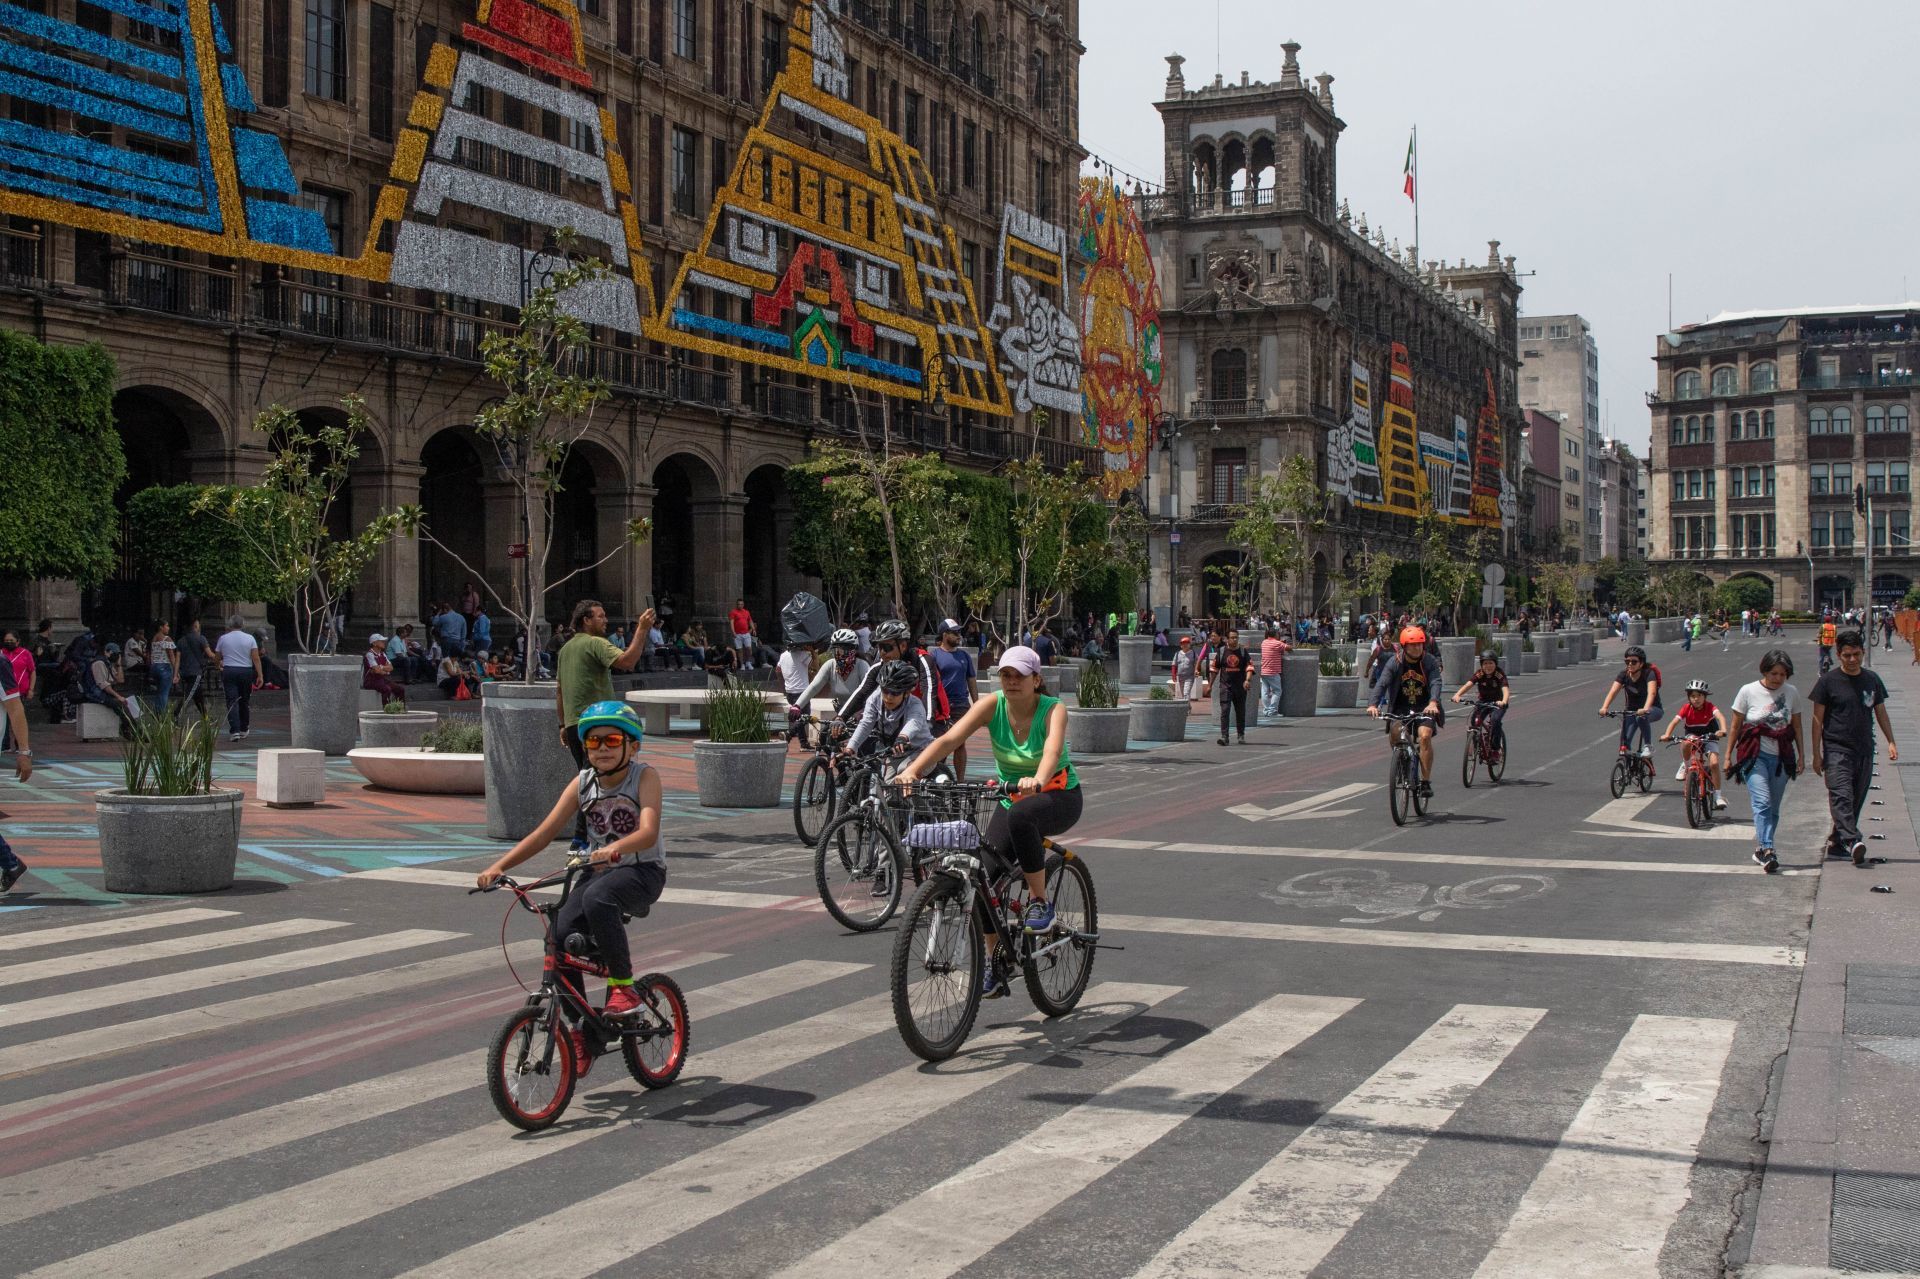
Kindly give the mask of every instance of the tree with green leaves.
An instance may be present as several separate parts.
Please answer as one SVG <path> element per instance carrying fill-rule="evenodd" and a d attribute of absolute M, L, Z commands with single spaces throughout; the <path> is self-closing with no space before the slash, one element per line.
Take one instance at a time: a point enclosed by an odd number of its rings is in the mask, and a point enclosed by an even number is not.
<path fill-rule="evenodd" d="M 7 460 L 0 468 L 0 574 L 25 578 L 64 577 L 92 584 L 111 573 L 116 557 L 112 530 L 119 524 L 112 500 L 127 471 L 113 410 L 116 376 L 114 362 L 101 345 L 51 345 L 20 333 L 0 329 L 0 456 Z"/>
<path fill-rule="evenodd" d="M 1349 588 L 1357 599 L 1377 598 L 1381 607 L 1389 605 L 1389 585 L 1401 562 L 1398 558 L 1363 541 L 1361 550 L 1352 560 L 1346 575 Z"/>
<path fill-rule="evenodd" d="M 785 477 L 795 516 L 788 552 L 790 566 L 797 572 L 819 579 L 825 602 L 834 618 L 846 618 L 887 589 L 890 557 L 872 490 L 862 467 L 848 450 L 831 445 L 817 445 L 813 457 L 789 468 Z"/>
<path fill-rule="evenodd" d="M 1577 598 L 1579 587 L 1579 576 L 1576 566 L 1560 561 L 1550 561 L 1536 567 L 1534 581 L 1542 604 L 1550 605 L 1557 603 L 1564 609 L 1571 609 Z"/>
<path fill-rule="evenodd" d="M 1013 635 L 1035 632 L 1067 612 L 1077 589 L 1103 564 L 1118 564 L 1137 575 L 1144 570 L 1144 518 L 1133 503 L 1108 504 L 1077 462 L 1060 472 L 1049 468 L 1037 453 L 1005 464 L 1002 473 L 1010 487 L 1011 560 L 968 595 L 970 613 L 988 624 L 1002 643 L 1009 642 L 990 617 L 992 600 L 1005 588 L 1013 590 Z"/>
<path fill-rule="evenodd" d="M 260 414 L 253 427 L 266 437 L 271 457 L 257 486 L 222 486 L 199 489 L 190 506 L 192 513 L 220 518 L 250 550 L 250 557 L 267 572 L 273 598 L 285 601 L 292 608 L 296 644 L 303 653 L 316 650 L 326 620 L 335 614 L 339 601 L 371 564 L 380 547 L 399 530 L 404 520 L 399 512 L 380 513 L 350 537 L 336 538 L 329 527 L 368 428 L 364 403 L 357 395 L 343 399 L 344 421 L 303 417 L 277 404 Z"/>
<path fill-rule="evenodd" d="M 232 505 L 236 493 L 230 486 L 183 485 L 147 488 L 130 497 L 127 513 L 134 560 L 142 571 L 169 587 L 204 600 L 267 602 L 282 598 L 272 567 L 242 532 L 218 512 Z"/>
<path fill-rule="evenodd" d="M 929 597 L 942 618 L 966 618 L 968 598 L 993 582 L 1012 557 L 1012 492 L 1003 478 L 960 471 L 933 455 L 910 455 L 897 467 L 901 542 L 914 571 L 912 585 Z"/>
<path fill-rule="evenodd" d="M 612 393 L 605 380 L 590 374 L 591 334 L 589 323 L 568 308 L 568 293 L 609 276 L 604 263 L 572 254 L 576 238 L 570 227 L 556 232 L 558 268 L 530 292 L 515 330 L 490 330 L 480 342 L 484 372 L 502 393 L 479 410 L 474 423 L 477 434 L 491 445 L 513 493 L 514 505 L 526 543 L 521 572 L 502 588 L 432 535 L 420 507 L 402 508 L 406 530 L 443 551 L 485 587 L 502 609 L 519 623 L 522 633 L 540 639 L 545 634 L 545 602 L 548 592 L 651 539 L 652 521 L 644 517 L 628 521 L 621 542 L 590 564 L 579 566 L 550 581 L 555 507 L 563 492 L 562 478 L 571 452 L 589 432 L 596 412 Z"/>
<path fill-rule="evenodd" d="M 1240 546 L 1246 554 L 1249 594 L 1261 581 L 1271 588 L 1273 601 L 1278 604 L 1282 583 L 1291 582 L 1295 611 L 1313 612 L 1325 601 L 1313 600 L 1310 589 L 1313 539 L 1324 527 L 1325 495 L 1315 476 L 1312 459 L 1302 454 L 1288 458 L 1275 474 L 1257 476 L 1250 485 L 1246 502 L 1233 506 L 1234 522 L 1226 534 L 1229 541 Z"/>
<path fill-rule="evenodd" d="M 1746 576 L 1732 578 L 1715 589 L 1713 596 L 1715 605 L 1736 614 L 1743 609 L 1764 610 L 1771 608 L 1774 594 L 1770 583 L 1757 577 Z"/>

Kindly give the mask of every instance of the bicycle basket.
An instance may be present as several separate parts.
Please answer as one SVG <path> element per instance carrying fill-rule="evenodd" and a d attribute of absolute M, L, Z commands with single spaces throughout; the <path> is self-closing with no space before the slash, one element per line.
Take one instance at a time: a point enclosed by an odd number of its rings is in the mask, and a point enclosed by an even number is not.
<path fill-rule="evenodd" d="M 974 851 L 980 847 L 981 837 L 977 825 L 969 820 L 917 823 L 909 828 L 906 841 L 909 847 L 931 850 L 956 851 Z"/>

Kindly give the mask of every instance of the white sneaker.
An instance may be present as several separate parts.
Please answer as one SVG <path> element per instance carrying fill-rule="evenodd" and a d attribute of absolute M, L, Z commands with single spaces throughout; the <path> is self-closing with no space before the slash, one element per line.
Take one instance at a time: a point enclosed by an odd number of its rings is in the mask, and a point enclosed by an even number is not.
<path fill-rule="evenodd" d="M 1643 759 L 1651 759 L 1653 753 L 1649 746 L 1643 746 L 1640 750 L 1640 754 Z"/>
<path fill-rule="evenodd" d="M 1675 778 L 1676 781 L 1684 781 L 1686 774 L 1686 767 L 1683 762 L 1676 771 Z"/>
<path fill-rule="evenodd" d="M 1713 806 L 1715 810 L 1724 810 L 1729 806 L 1720 791 L 1715 791 L 1713 795 Z"/>

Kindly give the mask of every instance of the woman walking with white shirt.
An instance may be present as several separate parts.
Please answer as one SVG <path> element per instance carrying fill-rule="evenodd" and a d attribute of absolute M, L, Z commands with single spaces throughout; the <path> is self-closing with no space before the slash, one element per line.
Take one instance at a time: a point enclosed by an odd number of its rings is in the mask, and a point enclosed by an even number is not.
<path fill-rule="evenodd" d="M 1774 845 L 1786 785 L 1797 773 L 1803 749 L 1801 699 L 1798 689 L 1788 681 L 1794 671 L 1791 659 L 1784 650 L 1768 650 L 1759 663 L 1760 679 L 1741 687 L 1730 705 L 1730 774 L 1743 781 L 1749 790 L 1756 836 L 1753 861 L 1770 875 L 1779 871 Z"/>

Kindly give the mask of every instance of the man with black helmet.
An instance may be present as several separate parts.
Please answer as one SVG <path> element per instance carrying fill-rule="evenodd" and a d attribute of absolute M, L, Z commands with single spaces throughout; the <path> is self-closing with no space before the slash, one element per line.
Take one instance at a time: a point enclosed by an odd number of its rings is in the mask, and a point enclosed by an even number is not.
<path fill-rule="evenodd" d="M 878 695 L 866 700 L 859 721 L 843 750 L 850 755 L 883 750 L 899 755 L 924 749 L 933 739 L 924 704 L 918 695 L 921 674 L 907 661 L 893 660 L 882 664 L 877 675 Z"/>
<path fill-rule="evenodd" d="M 839 718 L 849 721 L 857 719 L 878 687 L 878 674 L 888 661 L 903 661 L 916 669 L 920 677 L 919 696 L 930 720 L 935 722 L 951 718 L 937 674 L 928 656 L 913 645 L 911 630 L 906 622 L 889 618 L 874 629 L 873 638 L 878 657 L 864 678 L 838 710 Z"/>

